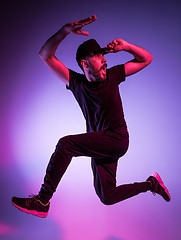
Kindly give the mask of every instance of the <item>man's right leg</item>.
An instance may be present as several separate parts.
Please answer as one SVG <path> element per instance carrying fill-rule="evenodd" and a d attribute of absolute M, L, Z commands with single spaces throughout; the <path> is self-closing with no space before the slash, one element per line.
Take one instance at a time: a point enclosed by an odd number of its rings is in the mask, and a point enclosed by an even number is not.
<path fill-rule="evenodd" d="M 112 136 L 106 131 L 102 131 L 98 132 L 94 132 L 76 135 L 67 136 L 62 138 L 58 143 L 55 151 L 52 155 L 47 168 L 45 177 L 44 182 L 38 195 L 32 198 L 21 198 L 13 197 L 12 202 L 16 207 L 22 211 L 38 216 L 42 217 L 46 217 L 49 207 L 49 201 L 53 194 L 56 190 L 58 184 L 70 163 L 73 156 L 85 156 L 94 157 L 98 156 L 105 157 L 111 157 L 112 155 L 119 156 L 120 154 L 120 149 L 124 149 L 121 151 L 125 152 L 127 148 L 127 141 L 124 145 L 125 140 L 124 136 L 117 140 L 118 139 L 113 140 Z"/>
<path fill-rule="evenodd" d="M 52 196 L 56 189 L 59 183 L 67 168 L 70 163 L 73 156 L 80 156 L 97 157 L 101 159 L 110 159 L 114 158 L 118 159 L 120 157 L 125 154 L 128 146 L 128 141 L 123 134 L 118 135 L 113 132 L 104 130 L 103 131 L 86 133 L 84 134 L 72 135 L 61 138 L 57 144 L 55 152 L 53 153 L 47 168 L 46 173 L 42 187 L 39 193 L 40 198 L 48 202 Z"/>
<path fill-rule="evenodd" d="M 46 174 L 44 178 L 44 184 L 42 184 L 42 186 L 38 195 L 29 198 L 25 198 L 13 197 L 12 200 L 13 205 L 20 210 L 27 213 L 40 217 L 45 218 L 48 214 L 50 203 L 49 201 L 56 190 L 56 188 L 61 178 L 65 172 L 72 158 L 72 154 L 67 151 L 62 139 L 60 139 L 56 147 L 55 151 L 52 155 L 46 170 Z"/>

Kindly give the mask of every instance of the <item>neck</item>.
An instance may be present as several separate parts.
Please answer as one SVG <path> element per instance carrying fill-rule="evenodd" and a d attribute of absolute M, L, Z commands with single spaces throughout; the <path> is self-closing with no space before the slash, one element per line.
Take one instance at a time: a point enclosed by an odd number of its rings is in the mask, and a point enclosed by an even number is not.
<path fill-rule="evenodd" d="M 85 76 L 88 82 L 102 82 L 106 80 L 107 79 L 104 79 L 94 75 L 87 71 L 84 71 Z"/>
<path fill-rule="evenodd" d="M 85 72 L 85 75 L 89 83 L 90 82 L 97 82 L 97 78 L 96 80 L 95 76 L 92 76 L 94 75 L 87 73 L 89 72 Z"/>

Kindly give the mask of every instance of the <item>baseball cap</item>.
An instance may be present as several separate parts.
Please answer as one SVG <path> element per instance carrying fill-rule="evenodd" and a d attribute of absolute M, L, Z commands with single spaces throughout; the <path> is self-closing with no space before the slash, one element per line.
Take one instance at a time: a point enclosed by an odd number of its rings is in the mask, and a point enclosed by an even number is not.
<path fill-rule="evenodd" d="M 76 54 L 76 58 L 77 62 L 79 65 L 80 67 L 80 64 L 81 60 L 92 53 L 97 54 L 97 53 L 101 53 L 105 54 L 108 53 L 108 49 L 106 48 L 101 48 L 100 46 L 95 39 L 90 39 L 86 41 L 81 44 L 78 48 Z"/>

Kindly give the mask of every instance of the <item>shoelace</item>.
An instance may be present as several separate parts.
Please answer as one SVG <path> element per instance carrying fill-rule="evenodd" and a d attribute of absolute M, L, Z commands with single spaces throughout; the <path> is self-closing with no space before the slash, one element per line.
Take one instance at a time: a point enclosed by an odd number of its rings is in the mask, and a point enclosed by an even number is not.
<path fill-rule="evenodd" d="M 48 201 L 49 202 L 45 204 L 41 202 L 41 200 L 37 198 L 37 195 L 31 194 L 28 196 L 31 197 L 26 199 L 27 203 L 30 203 L 32 198 L 34 198 L 34 200 L 38 202 L 43 206 L 48 206 L 50 202 Z"/>

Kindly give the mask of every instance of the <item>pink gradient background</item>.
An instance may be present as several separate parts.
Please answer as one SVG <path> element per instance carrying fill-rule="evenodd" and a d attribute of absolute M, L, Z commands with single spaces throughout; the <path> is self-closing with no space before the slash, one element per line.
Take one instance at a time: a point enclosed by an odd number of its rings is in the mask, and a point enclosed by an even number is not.
<path fill-rule="evenodd" d="M 7 1 L 1 4 L 1 62 L 0 99 L 1 106 L 0 119 L 1 123 L 0 162 L 0 240 L 25 240 L 35 239 L 76 240 L 179 240 L 181 235 L 181 183 L 180 179 L 181 167 L 180 127 L 181 119 L 181 85 L 180 81 L 181 69 L 180 63 L 181 23 L 179 1 L 102 1 L 98 0 L 86 1 L 80 0 L 74 1 L 70 0 L 62 1 L 55 0 L 47 1 Z M 154 197 L 151 193 L 142 194 L 112 206 L 105 206 L 101 204 L 93 189 L 92 176 L 89 158 L 74 158 L 55 194 L 51 202 L 51 208 L 47 219 L 42 219 L 22 213 L 14 208 L 11 203 L 11 197 L 15 195 L 24 197 L 31 193 L 37 193 L 42 182 L 49 158 L 59 138 L 68 134 L 80 133 L 85 131 L 85 122 L 81 112 L 71 93 L 65 89 L 65 85 L 52 74 L 39 58 L 38 53 L 43 43 L 65 23 L 87 17 L 95 13 L 99 20 L 86 28 L 90 33 L 90 38 L 96 38 L 102 47 L 115 38 L 122 38 L 134 44 L 144 47 L 155 57 L 150 66 L 139 73 L 128 78 L 120 87 L 125 114 L 130 134 L 130 148 L 126 155 L 119 161 L 118 174 L 117 180 L 119 184 L 145 180 L 154 170 L 159 172 L 170 191 L 172 199 L 170 203 L 164 202 L 159 195 Z M 66 66 L 80 72 L 75 59 L 75 53 L 78 45 L 88 38 L 84 36 L 70 35 L 63 42 L 56 55 L 63 60 Z M 106 56 L 108 60 L 108 68 L 119 63 L 123 63 L 132 57 L 128 54 L 123 52 Z"/>

